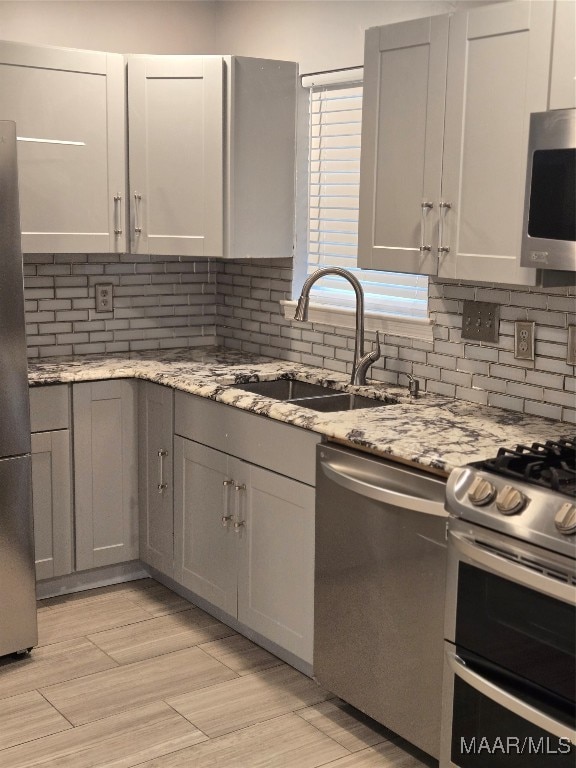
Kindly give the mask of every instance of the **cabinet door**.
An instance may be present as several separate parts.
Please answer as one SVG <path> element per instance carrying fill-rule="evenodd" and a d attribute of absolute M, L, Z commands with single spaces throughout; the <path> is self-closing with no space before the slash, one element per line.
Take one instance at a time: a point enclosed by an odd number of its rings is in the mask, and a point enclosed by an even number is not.
<path fill-rule="evenodd" d="M 553 3 L 527 1 L 490 5 L 456 12 L 451 23 L 447 83 L 443 181 L 442 195 L 451 208 L 444 208 L 444 235 L 442 245 L 451 249 L 440 257 L 439 273 L 442 277 L 516 284 L 535 284 L 536 270 L 520 268 L 520 256 L 529 124 L 530 113 L 547 110 Z"/>
<path fill-rule="evenodd" d="M 576 108 L 576 0 L 558 0 L 555 5 L 554 26 L 549 110 Z"/>
<path fill-rule="evenodd" d="M 221 57 L 181 56 L 137 56 L 128 60 L 129 142 L 131 219 L 131 250 L 135 253 L 187 256 L 223 256 L 223 133 L 224 129 L 223 62 Z"/>
<path fill-rule="evenodd" d="M 238 534 L 234 531 L 233 521 L 235 502 L 234 478 L 229 474 L 229 459 L 227 455 L 186 439 L 174 437 L 175 459 L 175 509 L 174 513 L 175 535 L 175 580 L 193 592 L 231 615 L 236 617 L 237 607 L 237 546 Z"/>
<path fill-rule="evenodd" d="M 139 519 L 140 559 L 168 576 L 173 576 L 173 389 L 148 382 L 139 382 Z"/>
<path fill-rule="evenodd" d="M 238 585 L 238 619 L 251 628 L 307 662 L 312 662 L 313 644 L 314 546 L 314 488 L 263 469 L 244 464 L 242 483 L 246 485 L 246 499 L 239 515 L 243 525 L 240 531 Z"/>
<path fill-rule="evenodd" d="M 359 216 L 359 265 L 364 268 L 427 274 L 437 274 L 437 252 L 434 246 L 441 186 L 444 107 L 449 20 L 447 15 L 368 29 L 366 34 Z M 432 203 L 433 207 L 422 206 L 426 202 Z"/>
<path fill-rule="evenodd" d="M 32 434 L 32 495 L 34 528 L 36 579 L 46 579 L 64 575 L 73 572 L 72 553 L 71 471 L 70 461 L 69 430 L 59 430 Z"/>
<path fill-rule="evenodd" d="M 41 47 L 2 42 L 0 46 L 0 91 L 2 95 L 2 118 L 15 121 L 17 128 L 22 250 L 26 252 L 120 252 L 126 249 L 123 221 L 125 188 L 125 113 L 124 64 L 122 55 Z"/>
<path fill-rule="evenodd" d="M 74 463 L 76 542 L 76 569 L 81 570 L 132 560 L 138 558 L 138 529 L 136 383 L 127 379 L 73 384 Z"/>

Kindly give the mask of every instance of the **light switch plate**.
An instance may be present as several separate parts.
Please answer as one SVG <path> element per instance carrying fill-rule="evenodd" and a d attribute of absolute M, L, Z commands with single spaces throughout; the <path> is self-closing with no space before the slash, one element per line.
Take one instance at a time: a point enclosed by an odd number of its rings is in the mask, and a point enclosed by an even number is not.
<path fill-rule="evenodd" d="M 499 336 L 499 305 L 494 303 L 464 300 L 463 305 L 462 330 L 461 336 L 463 339 L 496 343 Z"/>
<path fill-rule="evenodd" d="M 95 312 L 113 312 L 113 287 L 112 283 L 107 283 L 105 284 L 95 284 Z"/>

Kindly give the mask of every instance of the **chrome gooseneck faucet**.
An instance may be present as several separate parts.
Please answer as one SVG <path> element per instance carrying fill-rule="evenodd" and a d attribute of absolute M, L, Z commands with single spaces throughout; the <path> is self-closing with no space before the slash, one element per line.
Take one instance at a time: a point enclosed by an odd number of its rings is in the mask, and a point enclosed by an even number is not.
<path fill-rule="evenodd" d="M 357 385 L 365 385 L 367 372 L 370 366 L 379 358 L 381 353 L 379 335 L 377 331 L 376 336 L 376 345 L 374 351 L 364 354 L 364 296 L 362 286 L 354 275 L 345 269 L 338 267 L 327 267 L 316 271 L 305 280 L 294 317 L 298 321 L 306 321 L 308 316 L 309 295 L 312 285 L 319 279 L 327 275 L 334 275 L 343 277 L 352 285 L 356 296 L 356 321 L 355 344 L 351 383 Z"/>

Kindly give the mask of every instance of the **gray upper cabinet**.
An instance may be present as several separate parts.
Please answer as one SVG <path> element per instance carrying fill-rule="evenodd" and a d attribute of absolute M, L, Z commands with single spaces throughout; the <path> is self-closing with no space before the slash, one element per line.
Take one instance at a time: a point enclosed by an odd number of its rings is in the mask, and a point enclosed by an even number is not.
<path fill-rule="evenodd" d="M 547 110 L 554 3 L 536 1 L 489 5 L 455 13 L 451 21 L 447 80 L 442 197 L 449 207 L 443 209 L 443 247 L 449 249 L 441 254 L 438 273 L 441 277 L 526 285 L 535 285 L 537 270 L 519 267 L 524 203 L 530 113 Z"/>
<path fill-rule="evenodd" d="M 74 489 L 76 536 L 76 570 L 84 570 L 138 559 L 138 504 L 136 382 L 126 379 L 73 384 L 74 468 Z"/>
<path fill-rule="evenodd" d="M 359 265 L 364 268 L 436 275 L 438 259 L 437 243 L 438 203 L 441 198 L 441 183 L 445 93 L 449 16 L 437 16 L 367 30 L 365 48 L 359 227 Z"/>
<path fill-rule="evenodd" d="M 458 11 L 453 15 L 407 22 L 369 30 L 366 37 L 364 110 L 360 190 L 359 263 L 361 267 L 437 275 L 444 278 L 535 285 L 537 270 L 520 268 L 519 263 L 530 113 L 548 108 L 554 2 L 523 2 L 488 4 Z"/>
<path fill-rule="evenodd" d="M 284 257 L 292 255 L 293 242 L 296 91 L 297 66 L 293 63 L 239 57 L 199 56 L 132 56 L 128 58 L 128 75 L 131 250 L 136 253 L 198 257 Z"/>
<path fill-rule="evenodd" d="M 223 210 L 224 84 L 223 60 L 219 57 L 183 56 L 133 56 L 128 60 L 130 194 L 131 208 L 130 227 L 132 252 L 163 255 L 200 256 L 221 254 L 223 249 Z"/>
<path fill-rule="evenodd" d="M 554 21 L 554 28 L 549 109 L 557 109 L 576 108 L 576 0 L 563 0 L 556 3 Z"/>
<path fill-rule="evenodd" d="M 0 42 L 0 92 L 2 96 L 2 117 L 17 122 L 19 185 L 23 251 L 28 253 L 75 252 L 123 252 L 126 248 L 124 226 L 126 173 L 125 166 L 125 108 L 124 63 L 122 55 L 44 47 L 8 42 Z"/>

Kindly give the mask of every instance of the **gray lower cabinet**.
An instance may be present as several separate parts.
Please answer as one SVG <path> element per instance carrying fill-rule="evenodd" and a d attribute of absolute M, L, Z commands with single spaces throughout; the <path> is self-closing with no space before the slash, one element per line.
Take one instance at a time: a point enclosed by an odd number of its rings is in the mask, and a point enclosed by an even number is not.
<path fill-rule="evenodd" d="M 149 382 L 139 382 L 138 409 L 139 431 L 138 449 L 139 483 L 139 520 L 140 560 L 166 575 L 172 578 L 174 569 L 173 536 L 174 531 L 173 510 L 173 389 Z"/>
<path fill-rule="evenodd" d="M 308 431 L 176 391 L 175 398 L 175 423 L 178 434 L 174 440 L 174 506 L 175 580 L 191 591 L 236 619 L 250 629 L 306 662 L 312 663 L 313 635 L 315 447 L 320 437 Z"/>
<path fill-rule="evenodd" d="M 71 468 L 68 387 L 64 385 L 32 388 L 30 392 L 32 438 L 32 483 L 36 576 L 38 580 L 47 579 L 65 575 L 73 572 L 73 528 L 71 486 Z"/>
<path fill-rule="evenodd" d="M 84 570 L 138 559 L 138 493 L 137 460 L 137 382 L 129 380 L 112 380 L 73 384 L 74 466 L 76 542 L 76 570 Z"/>

